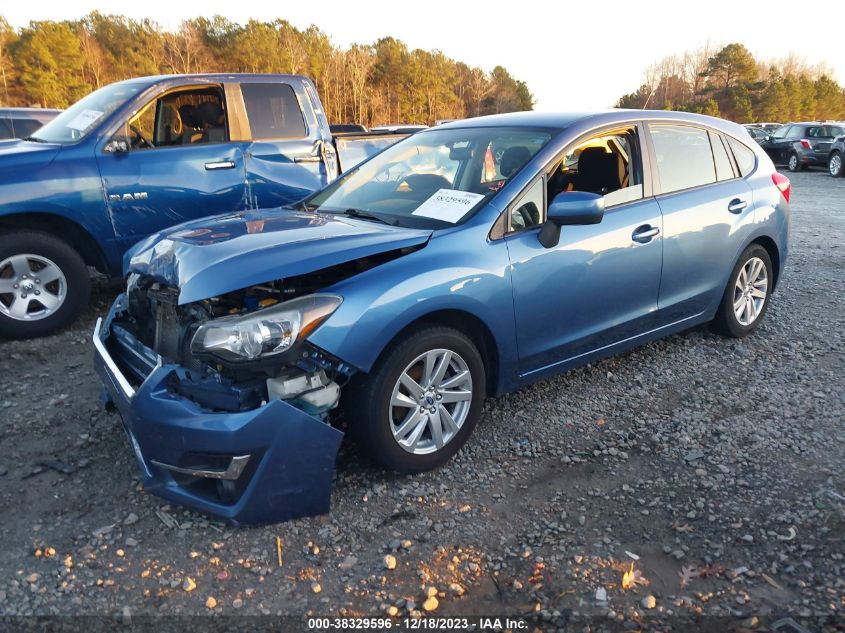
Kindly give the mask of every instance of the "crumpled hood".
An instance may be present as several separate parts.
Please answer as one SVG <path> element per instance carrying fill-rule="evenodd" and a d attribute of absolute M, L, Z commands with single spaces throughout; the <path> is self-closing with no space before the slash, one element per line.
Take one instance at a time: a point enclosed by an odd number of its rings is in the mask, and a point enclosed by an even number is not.
<path fill-rule="evenodd" d="M 180 287 L 179 304 L 185 304 L 269 281 L 306 273 L 367 256 L 424 243 L 429 239 L 432 231 L 396 227 L 338 216 L 281 209 L 245 211 L 198 220 L 176 226 L 141 241 L 126 254 L 124 261 L 125 272 L 150 276 L 172 287 Z"/>
<path fill-rule="evenodd" d="M 23 169 L 27 171 L 45 166 L 51 162 L 61 148 L 60 144 L 34 142 L 15 139 L 13 140 L 0 141 L 0 170 L 14 169 Z"/>

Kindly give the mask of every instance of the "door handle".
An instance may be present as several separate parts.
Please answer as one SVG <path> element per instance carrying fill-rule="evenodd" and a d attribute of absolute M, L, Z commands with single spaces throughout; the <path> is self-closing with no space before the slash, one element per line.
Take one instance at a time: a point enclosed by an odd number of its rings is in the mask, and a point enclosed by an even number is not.
<path fill-rule="evenodd" d="M 294 157 L 294 163 L 314 163 L 321 162 L 322 158 L 320 155 L 310 155 L 308 156 L 300 156 Z"/>
<path fill-rule="evenodd" d="M 639 243 L 646 243 L 659 234 L 660 229 L 647 224 L 639 227 L 632 233 L 632 240 Z"/>
<path fill-rule="evenodd" d="M 747 202 L 738 198 L 731 200 L 728 206 L 728 210 L 732 213 L 737 214 L 741 213 L 747 206 Z"/>
<path fill-rule="evenodd" d="M 222 160 L 220 161 L 214 161 L 205 163 L 205 169 L 210 171 L 212 170 L 216 170 L 231 169 L 235 168 L 235 162 L 231 160 Z"/>

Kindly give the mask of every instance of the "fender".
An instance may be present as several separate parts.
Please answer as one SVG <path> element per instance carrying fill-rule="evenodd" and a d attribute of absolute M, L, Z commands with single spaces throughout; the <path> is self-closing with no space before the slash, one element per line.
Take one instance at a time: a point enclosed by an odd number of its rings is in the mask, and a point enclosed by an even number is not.
<path fill-rule="evenodd" d="M 405 328 L 433 313 L 450 310 L 463 312 L 481 321 L 492 334 L 499 367 L 516 367 L 516 333 L 513 310 L 497 311 L 491 306 L 512 305 L 509 259 L 505 242 L 490 243 L 486 239 L 487 226 L 479 225 L 470 230 L 441 235 L 433 239 L 425 248 L 343 281 L 324 290 L 341 296 L 344 300 L 339 309 L 309 337 L 310 342 L 365 372 L 371 369 L 386 345 L 372 345 L 373 340 L 390 341 Z M 461 251 L 450 244 L 451 240 L 479 242 L 480 248 L 455 258 L 454 254 Z M 497 392 L 514 381 L 515 376 L 498 374 Z M 409 277 L 406 272 L 415 268 L 425 272 Z M 446 251 L 452 255 L 451 261 L 442 256 Z"/>

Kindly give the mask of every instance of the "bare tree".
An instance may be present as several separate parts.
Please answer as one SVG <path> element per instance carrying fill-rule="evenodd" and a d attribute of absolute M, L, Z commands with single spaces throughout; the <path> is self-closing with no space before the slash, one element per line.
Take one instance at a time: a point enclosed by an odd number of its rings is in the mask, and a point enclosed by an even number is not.
<path fill-rule="evenodd" d="M 165 32 L 164 37 L 164 66 L 178 73 L 196 73 L 207 67 L 211 61 L 211 57 L 199 31 L 191 21 L 184 21 L 176 32 Z"/>
<path fill-rule="evenodd" d="M 102 48 L 92 33 L 82 25 L 77 30 L 81 48 L 84 58 L 84 65 L 83 69 L 86 81 L 95 88 L 100 88 L 103 84 L 103 80 L 106 69 L 105 57 Z"/>

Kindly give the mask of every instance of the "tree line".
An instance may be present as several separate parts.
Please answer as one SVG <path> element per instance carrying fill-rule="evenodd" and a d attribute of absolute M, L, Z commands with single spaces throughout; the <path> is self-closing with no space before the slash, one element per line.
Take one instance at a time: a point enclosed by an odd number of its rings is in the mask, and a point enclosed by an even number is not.
<path fill-rule="evenodd" d="M 809 120 L 845 120 L 845 90 L 831 76 L 830 70 L 823 65 L 812 67 L 794 56 L 772 61 L 758 61 L 743 44 L 732 43 L 719 48 L 707 44 L 696 50 L 664 58 L 646 69 L 643 83 L 637 91 L 620 97 L 615 107 L 624 108 L 645 108 L 688 111 L 723 117 L 741 123 L 768 121 L 779 122 Z"/>
<path fill-rule="evenodd" d="M 328 35 L 315 26 L 300 30 L 283 19 L 267 22 L 252 20 L 243 25 L 219 16 L 186 20 L 175 31 L 164 30 L 155 22 L 93 12 L 76 21 L 38 21 L 16 30 L 0 15 L 0 104 L 64 108 L 88 93 L 111 82 L 138 76 L 172 73 L 231 72 L 304 74 L 314 80 L 330 121 L 338 123 L 354 122 L 369 125 L 393 123 L 433 123 L 437 120 L 532 109 L 534 100 L 525 83 L 516 79 L 501 65 L 488 72 L 449 58 L 439 51 L 411 50 L 401 41 L 388 36 L 370 44 L 355 44 L 345 49 L 333 45 Z"/>

